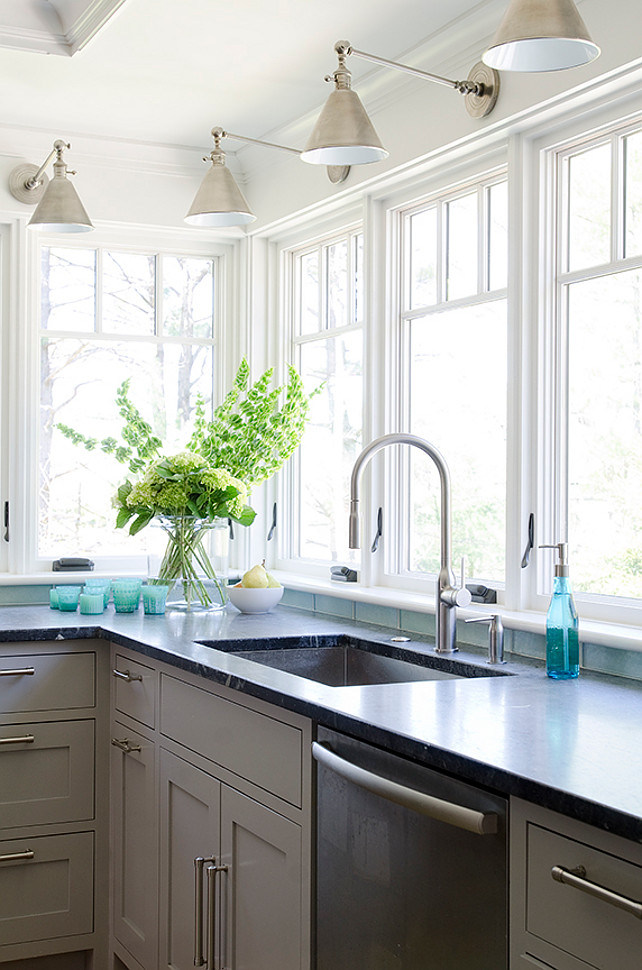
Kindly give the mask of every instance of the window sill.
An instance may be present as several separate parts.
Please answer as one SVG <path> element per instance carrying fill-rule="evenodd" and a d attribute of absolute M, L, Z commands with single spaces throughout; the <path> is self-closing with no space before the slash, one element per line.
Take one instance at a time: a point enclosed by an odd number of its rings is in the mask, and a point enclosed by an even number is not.
<path fill-rule="evenodd" d="M 342 583 L 316 577 L 312 578 L 284 571 L 274 570 L 273 574 L 285 586 L 293 590 L 329 596 L 347 600 L 373 604 L 423 613 L 434 613 L 433 598 L 420 593 L 397 590 L 386 587 L 366 587 L 356 583 Z M 580 619 L 580 637 L 582 641 L 599 645 L 642 652 L 642 632 L 638 626 Z M 477 604 L 471 608 L 460 610 L 459 614 L 463 619 L 484 613 L 495 612 L 501 615 L 506 628 L 528 632 L 544 634 L 546 629 L 546 616 L 542 613 L 531 611 L 510 611 L 500 605 L 485 606 Z M 112 573 L 100 571 L 62 572 L 46 571 L 28 574 L 0 573 L 0 586 L 30 586 L 81 583 L 89 576 L 103 576 L 111 578 Z M 119 575 L 141 575 L 140 571 L 121 571 Z"/>
<path fill-rule="evenodd" d="M 325 595 L 347 600 L 373 604 L 412 611 L 435 614 L 433 598 L 419 593 L 402 591 L 384 587 L 366 587 L 356 583 L 342 583 L 317 577 L 311 578 L 284 571 L 273 570 L 273 575 L 287 588 L 307 593 Z M 639 627 L 580 618 L 580 638 L 582 642 L 642 652 L 642 632 Z M 544 634 L 546 630 L 546 615 L 535 611 L 511 611 L 498 604 L 487 605 L 475 604 L 472 608 L 458 610 L 458 615 L 463 619 L 484 613 L 499 613 L 506 628 L 534 633 Z"/>

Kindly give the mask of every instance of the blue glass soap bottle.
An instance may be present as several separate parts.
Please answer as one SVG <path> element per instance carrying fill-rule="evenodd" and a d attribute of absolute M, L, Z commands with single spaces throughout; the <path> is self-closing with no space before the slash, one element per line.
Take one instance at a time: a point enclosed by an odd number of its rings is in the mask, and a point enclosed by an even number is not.
<path fill-rule="evenodd" d="M 553 548 L 558 550 L 558 561 L 555 565 L 553 592 L 547 615 L 546 630 L 546 670 L 549 677 L 557 680 L 576 678 L 579 674 L 579 651 L 578 616 L 569 579 L 568 554 L 568 545 L 565 541 L 551 545 L 544 545 L 539 548 Z"/>

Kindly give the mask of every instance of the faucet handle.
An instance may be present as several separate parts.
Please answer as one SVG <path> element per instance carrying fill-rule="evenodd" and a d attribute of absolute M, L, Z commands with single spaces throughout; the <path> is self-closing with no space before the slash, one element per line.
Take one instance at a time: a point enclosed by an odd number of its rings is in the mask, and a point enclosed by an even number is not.
<path fill-rule="evenodd" d="M 465 619 L 465 623 L 484 622 L 489 623 L 489 650 L 488 663 L 493 664 L 501 664 L 505 663 L 504 656 L 504 630 L 501 615 L 497 614 L 486 614 Z"/>
<path fill-rule="evenodd" d="M 440 596 L 441 602 L 450 607 L 466 608 L 472 601 L 472 595 L 466 586 L 465 577 L 465 557 L 461 557 L 460 582 L 459 586 L 456 585 L 457 581 L 455 580 L 455 585 L 450 585 L 450 580 L 448 586 L 442 590 Z"/>

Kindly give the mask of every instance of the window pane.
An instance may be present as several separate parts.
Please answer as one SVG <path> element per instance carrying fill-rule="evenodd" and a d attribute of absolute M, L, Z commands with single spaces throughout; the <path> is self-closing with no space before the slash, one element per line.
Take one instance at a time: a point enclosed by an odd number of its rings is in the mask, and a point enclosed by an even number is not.
<path fill-rule="evenodd" d="M 410 246 L 410 309 L 433 305 L 437 302 L 437 210 L 435 206 L 412 215 L 409 220 Z"/>
<path fill-rule="evenodd" d="M 490 291 L 507 287 L 508 253 L 508 191 L 507 182 L 501 182 L 490 187 L 488 191 L 489 199 L 489 226 L 488 230 L 489 244 L 489 264 L 488 269 L 489 277 L 488 284 Z"/>
<path fill-rule="evenodd" d="M 625 223 L 626 227 L 625 244 L 625 256 L 634 256 L 642 254 L 642 131 L 629 136 L 625 139 L 626 191 Z"/>
<path fill-rule="evenodd" d="M 101 440 L 112 435 L 120 441 L 121 422 L 114 400 L 116 389 L 125 377 L 131 378 L 130 397 L 170 451 L 184 447 L 196 393 L 200 392 L 210 398 L 212 391 L 212 348 L 71 339 L 46 337 L 42 339 L 41 362 L 41 386 L 39 555 L 49 557 L 61 555 L 135 555 L 145 549 L 145 534 L 132 539 L 125 530 L 115 530 L 111 501 L 115 488 L 128 474 L 127 468 L 98 450 L 89 452 L 68 442 L 54 426 L 59 422 L 66 424 L 83 434 Z"/>
<path fill-rule="evenodd" d="M 305 558 L 344 562 L 354 559 L 356 553 L 348 549 L 349 484 L 352 466 L 361 447 L 362 435 L 362 336 L 358 331 L 301 346 L 301 372 L 306 388 L 311 389 L 325 382 L 322 392 L 313 398 L 310 416 L 299 452 L 300 483 L 299 514 L 299 555 Z"/>
<path fill-rule="evenodd" d="M 134 335 L 153 335 L 155 331 L 155 257 L 150 255 L 113 252 L 105 252 L 103 256 L 103 291 L 102 328 L 104 332 Z"/>
<path fill-rule="evenodd" d="M 304 255 L 299 258 L 299 318 L 297 331 L 298 335 L 306 335 L 318 332 L 320 328 L 319 253 L 316 249 L 315 251 Z"/>
<path fill-rule="evenodd" d="M 163 331 L 164 335 L 192 337 L 208 339 L 213 337 L 214 292 L 213 287 L 213 264 L 211 259 L 201 259 L 190 257 L 164 256 L 162 260 L 163 302 Z"/>
<path fill-rule="evenodd" d="M 642 597 L 642 417 L 642 272 L 631 271 L 598 280 L 573 284 L 569 294 L 569 510 L 569 532 L 571 575 L 576 590 L 599 594 Z"/>
<path fill-rule="evenodd" d="M 611 216 L 610 208 L 611 190 L 611 147 L 609 143 L 571 157 L 569 164 L 569 193 L 568 270 L 573 270 L 605 263 L 610 260 L 610 238 Z"/>
<path fill-rule="evenodd" d="M 348 248 L 347 241 L 343 240 L 327 247 L 326 253 L 327 265 L 327 311 L 326 327 L 330 329 L 342 327 L 348 324 Z"/>
<path fill-rule="evenodd" d="M 478 193 L 472 193 L 448 203 L 446 207 L 448 231 L 447 262 L 447 300 L 453 300 L 472 295 L 478 291 Z"/>
<path fill-rule="evenodd" d="M 453 560 L 457 573 L 459 558 L 466 556 L 468 577 L 495 582 L 504 580 L 506 461 L 506 303 L 500 301 L 456 310 L 411 323 L 411 431 L 433 443 L 443 455 L 451 472 L 452 498 Z M 412 468 L 409 567 L 412 571 L 438 573 L 440 546 L 439 481 L 435 466 L 429 458 L 412 449 Z"/>
<path fill-rule="evenodd" d="M 41 327 L 45 329 L 53 329 L 78 332 L 93 332 L 95 328 L 96 288 L 96 254 L 94 250 L 81 250 L 43 247 L 41 253 Z"/>

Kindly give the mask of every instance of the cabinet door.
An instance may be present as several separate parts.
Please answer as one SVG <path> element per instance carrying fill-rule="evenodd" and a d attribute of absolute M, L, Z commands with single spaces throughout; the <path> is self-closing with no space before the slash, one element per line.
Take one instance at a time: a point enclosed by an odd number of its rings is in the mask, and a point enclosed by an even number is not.
<path fill-rule="evenodd" d="M 220 783 L 211 776 L 165 750 L 161 750 L 160 834 L 160 950 L 158 965 L 161 970 L 192 970 L 195 964 L 195 857 L 218 859 L 220 825 L 219 821 Z M 204 948 L 206 953 L 205 913 L 202 913 Z"/>
<path fill-rule="evenodd" d="M 220 874 L 222 889 L 222 919 L 224 926 L 221 942 L 221 966 L 227 970 L 299 970 L 304 964 L 302 960 L 302 851 L 300 826 L 239 792 L 223 785 L 221 793 L 221 860 L 229 869 Z"/>
<path fill-rule="evenodd" d="M 157 946 L 157 841 L 154 743 L 115 722 L 113 729 L 111 764 L 113 835 L 112 855 L 113 863 L 113 930 L 115 936 L 146 970 L 155 970 Z M 113 740 L 119 741 L 120 746 L 114 745 Z"/>

